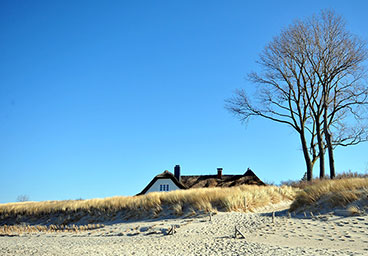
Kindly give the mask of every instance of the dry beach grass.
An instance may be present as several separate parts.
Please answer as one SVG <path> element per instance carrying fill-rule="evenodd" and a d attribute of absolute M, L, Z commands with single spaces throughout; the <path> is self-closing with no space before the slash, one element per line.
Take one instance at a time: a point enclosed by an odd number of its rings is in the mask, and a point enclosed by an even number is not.
<path fill-rule="evenodd" d="M 368 178 L 345 178 L 347 179 L 322 180 L 305 187 L 303 190 L 299 191 L 295 199 L 290 208 L 291 211 L 312 210 L 330 210 L 336 207 L 348 207 L 352 213 L 358 211 L 360 207 L 362 211 L 367 209 L 368 203 Z"/>
<path fill-rule="evenodd" d="M 156 192 L 141 196 L 137 196 L 125 197 L 121 196 L 102 199 L 78 200 L 11 203 L 0 205 L 0 224 L 5 222 L 13 224 L 18 224 L 24 222 L 29 222 L 33 219 L 41 222 L 41 224 L 61 224 L 65 225 L 78 222 L 85 216 L 90 216 L 88 222 L 96 222 L 121 219 L 122 220 L 141 219 L 162 217 L 175 215 L 180 216 L 184 215 L 188 216 L 206 212 L 221 211 L 251 211 L 257 208 L 270 204 L 277 203 L 284 200 L 291 200 L 295 197 L 297 189 L 285 186 L 280 187 L 272 186 L 262 186 L 244 185 L 230 188 L 207 188 L 184 190 L 180 190 L 168 192 Z M 50 216 L 56 217 L 52 221 Z"/>
<path fill-rule="evenodd" d="M 43 225 L 9 225 L 11 226 L 6 225 L 0 226 L 0 236 L 14 236 L 22 234 L 26 234 L 42 232 L 46 233 L 57 232 L 80 232 L 97 229 L 104 227 L 104 225 L 103 224 L 99 224 L 77 225 L 54 225 L 52 224 L 47 226 Z"/>

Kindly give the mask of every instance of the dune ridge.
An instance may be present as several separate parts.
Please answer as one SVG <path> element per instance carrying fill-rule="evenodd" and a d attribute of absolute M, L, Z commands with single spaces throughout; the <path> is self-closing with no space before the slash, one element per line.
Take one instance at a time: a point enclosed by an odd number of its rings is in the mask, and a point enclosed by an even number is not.
<path fill-rule="evenodd" d="M 191 216 L 202 213 L 222 211 L 252 211 L 257 208 L 265 206 L 269 204 L 274 204 L 284 200 L 291 200 L 295 197 L 297 189 L 286 186 L 279 187 L 270 186 L 243 185 L 229 188 L 205 188 L 185 190 L 179 190 L 168 192 L 155 192 L 140 196 L 131 196 L 127 197 L 123 196 L 100 199 L 56 201 L 9 203 L 0 205 L 0 225 L 7 224 L 16 224 L 25 223 L 46 225 L 51 224 L 59 225 L 99 223 L 99 222 L 137 220 L 143 219 L 176 216 Z"/>

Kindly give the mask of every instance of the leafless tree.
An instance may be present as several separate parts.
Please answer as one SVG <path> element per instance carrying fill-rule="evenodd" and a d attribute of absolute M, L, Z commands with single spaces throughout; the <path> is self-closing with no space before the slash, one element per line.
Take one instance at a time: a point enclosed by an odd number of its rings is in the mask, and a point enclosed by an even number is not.
<path fill-rule="evenodd" d="M 18 201 L 16 202 L 24 202 L 29 201 L 29 196 L 27 195 L 19 195 L 16 200 Z"/>
<path fill-rule="evenodd" d="M 260 56 L 258 63 L 262 69 L 259 73 L 254 72 L 249 75 L 249 80 L 257 86 L 257 90 L 252 101 L 245 90 L 237 90 L 234 97 L 227 100 L 226 108 L 239 117 L 242 121 L 246 121 L 253 117 L 261 117 L 287 125 L 295 130 L 299 136 L 306 165 L 307 173 L 307 179 L 311 180 L 313 176 L 313 166 L 319 156 L 315 148 L 316 126 L 310 114 L 308 99 L 306 93 L 306 89 L 310 83 L 316 83 L 303 74 L 307 68 L 303 66 L 307 61 L 300 46 L 302 37 L 296 33 L 298 30 L 298 22 L 285 30 L 277 37 L 266 46 Z"/>
<path fill-rule="evenodd" d="M 305 23 L 304 38 L 307 43 L 304 50 L 310 67 L 312 67 L 313 72 L 305 72 L 310 76 L 314 76 L 317 86 L 308 88 L 307 93 L 311 91 L 310 104 L 310 108 L 312 112 L 317 111 L 319 116 L 322 115 L 322 120 L 315 120 L 317 126 L 323 127 L 323 133 L 328 150 L 330 173 L 331 178 L 335 178 L 335 168 L 333 150 L 337 145 L 345 146 L 354 145 L 367 140 L 368 136 L 367 124 L 368 87 L 365 79 L 367 72 L 364 62 L 367 60 L 367 53 L 366 44 L 347 30 L 343 19 L 330 10 L 324 10 L 319 16 L 315 16 L 309 19 Z"/>
<path fill-rule="evenodd" d="M 303 20 L 298 20 L 284 30 L 268 44 L 260 55 L 258 63 L 262 68 L 260 72 L 249 74 L 249 80 L 258 87 L 252 101 L 245 89 L 236 91 L 235 96 L 227 101 L 226 107 L 243 121 L 248 121 L 251 117 L 258 116 L 277 122 L 285 124 L 293 128 L 299 135 L 307 170 L 307 179 L 312 180 L 314 163 L 319 159 L 320 165 L 320 179 L 325 176 L 324 152 L 327 147 L 329 155 L 330 175 L 332 179 L 335 175 L 333 153 L 333 148 L 339 145 L 354 145 L 367 139 L 367 131 L 364 116 L 368 111 L 364 111 L 367 104 L 368 93 L 367 86 L 362 83 L 364 78 L 365 70 L 362 65 L 367 55 L 364 43 L 346 31 L 342 18 L 327 10 L 316 16 Z"/>

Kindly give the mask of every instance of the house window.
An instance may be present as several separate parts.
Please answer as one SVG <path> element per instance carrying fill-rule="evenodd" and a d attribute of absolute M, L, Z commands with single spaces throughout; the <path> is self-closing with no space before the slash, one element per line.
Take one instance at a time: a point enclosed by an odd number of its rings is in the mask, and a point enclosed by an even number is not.
<path fill-rule="evenodd" d="M 161 184 L 160 187 L 160 191 L 169 191 L 169 185 L 167 184 Z"/>

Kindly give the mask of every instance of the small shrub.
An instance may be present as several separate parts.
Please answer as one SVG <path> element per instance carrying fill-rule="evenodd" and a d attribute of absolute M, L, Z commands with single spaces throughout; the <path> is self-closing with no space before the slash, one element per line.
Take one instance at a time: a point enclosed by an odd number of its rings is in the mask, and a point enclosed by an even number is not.
<path fill-rule="evenodd" d="M 360 215 L 361 211 L 360 210 L 357 206 L 351 206 L 349 207 L 348 207 L 347 211 L 348 211 L 350 215 Z"/>
<path fill-rule="evenodd" d="M 16 200 L 18 202 L 25 202 L 30 200 L 29 196 L 27 195 L 19 195 Z"/>

